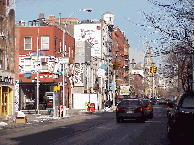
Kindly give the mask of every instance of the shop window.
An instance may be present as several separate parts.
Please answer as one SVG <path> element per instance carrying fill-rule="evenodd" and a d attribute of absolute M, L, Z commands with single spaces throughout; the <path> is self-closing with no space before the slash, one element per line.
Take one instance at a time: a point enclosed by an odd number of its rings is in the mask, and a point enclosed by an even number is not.
<path fill-rule="evenodd" d="M 28 36 L 24 37 L 24 50 L 32 50 L 32 37 L 31 36 Z"/>
<path fill-rule="evenodd" d="M 49 36 L 41 36 L 41 50 L 49 50 Z"/>

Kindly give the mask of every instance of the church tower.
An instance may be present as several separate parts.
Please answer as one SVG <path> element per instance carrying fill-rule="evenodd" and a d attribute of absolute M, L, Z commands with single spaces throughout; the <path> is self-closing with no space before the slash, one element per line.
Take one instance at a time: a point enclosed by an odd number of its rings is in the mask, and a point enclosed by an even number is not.
<path fill-rule="evenodd" d="M 147 96 L 151 96 L 149 97 L 153 96 L 152 93 L 153 93 L 152 88 L 153 90 L 153 79 L 152 75 L 153 75 L 150 71 L 150 66 L 154 65 L 153 58 L 151 52 L 151 46 L 150 46 L 148 41 L 146 38 L 146 53 L 144 59 L 144 81 L 145 95 Z"/>

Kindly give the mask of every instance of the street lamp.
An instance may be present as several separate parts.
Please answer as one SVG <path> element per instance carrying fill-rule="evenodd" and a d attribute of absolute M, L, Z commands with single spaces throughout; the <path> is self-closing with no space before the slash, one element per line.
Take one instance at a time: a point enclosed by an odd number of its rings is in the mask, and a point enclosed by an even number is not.
<path fill-rule="evenodd" d="M 67 22 L 71 16 L 75 13 L 79 11 L 84 11 L 91 12 L 92 10 L 92 8 L 86 8 L 84 9 L 80 9 L 73 12 L 68 18 L 65 23 L 65 28 L 63 32 L 63 59 L 65 56 L 65 47 L 64 49 L 65 45 L 65 36 L 66 30 Z M 64 76 L 65 78 L 64 74 L 65 76 L 64 69 L 64 62 L 63 65 L 63 105 L 65 105 L 65 101 L 64 103 L 65 99 L 64 101 L 65 91 L 65 85 L 64 80 L 65 82 L 64 78 L 65 80 Z"/>

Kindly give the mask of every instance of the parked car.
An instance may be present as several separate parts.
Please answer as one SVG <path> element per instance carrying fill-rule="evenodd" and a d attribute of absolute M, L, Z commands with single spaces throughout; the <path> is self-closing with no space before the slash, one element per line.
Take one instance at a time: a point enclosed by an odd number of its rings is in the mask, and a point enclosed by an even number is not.
<path fill-rule="evenodd" d="M 168 115 L 167 131 L 169 139 L 170 138 L 174 137 L 177 139 L 178 136 L 179 138 L 181 134 L 184 134 L 188 136 L 194 137 L 194 91 L 186 91 L 183 93 L 177 99 L 177 101 L 173 109 Z"/>
<path fill-rule="evenodd" d="M 143 99 L 142 101 L 144 105 L 145 109 L 146 107 L 147 113 L 148 118 L 153 118 L 153 107 L 152 102 L 148 99 Z"/>
<path fill-rule="evenodd" d="M 166 105 L 167 103 L 167 102 L 166 98 L 160 98 L 158 102 L 160 106 L 161 105 Z"/>
<path fill-rule="evenodd" d="M 155 98 L 151 98 L 150 100 L 153 105 L 155 105 L 157 101 Z"/>
<path fill-rule="evenodd" d="M 138 99 L 123 99 L 117 106 L 116 110 L 116 114 L 117 122 L 119 123 L 121 122 L 125 119 L 135 119 L 141 121 L 145 121 L 145 120 L 147 117 L 147 111 L 142 101 Z"/>

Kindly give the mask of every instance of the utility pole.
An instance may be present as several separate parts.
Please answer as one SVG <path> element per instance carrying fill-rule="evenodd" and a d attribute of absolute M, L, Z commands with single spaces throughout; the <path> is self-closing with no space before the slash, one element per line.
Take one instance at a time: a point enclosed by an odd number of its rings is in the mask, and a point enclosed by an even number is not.
<path fill-rule="evenodd" d="M 113 86 L 113 106 L 115 106 L 115 86 L 116 88 L 115 83 L 115 68 L 114 70 L 113 83 L 114 83 Z"/>
<path fill-rule="evenodd" d="M 39 43 L 39 28 L 38 26 L 38 30 L 37 41 L 37 114 L 39 114 L 39 73 L 38 70 L 39 72 L 38 68 L 39 56 L 39 49 L 38 51 Z M 39 25 L 40 25 L 40 24 L 39 23 Z"/>

